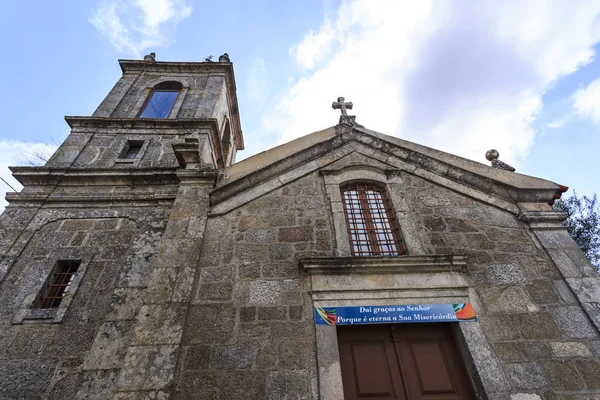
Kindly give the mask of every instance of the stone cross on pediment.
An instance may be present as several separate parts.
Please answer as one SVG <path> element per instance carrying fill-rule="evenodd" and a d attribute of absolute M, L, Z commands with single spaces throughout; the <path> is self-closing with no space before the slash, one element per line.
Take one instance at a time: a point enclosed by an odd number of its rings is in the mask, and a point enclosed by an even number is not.
<path fill-rule="evenodd" d="M 363 126 L 356 123 L 356 116 L 347 115 L 347 110 L 351 110 L 353 107 L 353 102 L 345 102 L 345 97 L 338 97 L 337 101 L 332 103 L 332 107 L 334 110 L 339 109 L 341 110 L 341 114 L 338 125 L 343 125 L 357 127 L 355 126 L 361 127 Z"/>
<path fill-rule="evenodd" d="M 340 109 L 342 117 L 347 117 L 347 109 L 351 110 L 353 107 L 353 103 L 351 102 L 345 102 L 345 98 L 343 97 L 338 97 L 337 102 L 333 102 L 331 107 L 335 110 L 336 109 Z"/>

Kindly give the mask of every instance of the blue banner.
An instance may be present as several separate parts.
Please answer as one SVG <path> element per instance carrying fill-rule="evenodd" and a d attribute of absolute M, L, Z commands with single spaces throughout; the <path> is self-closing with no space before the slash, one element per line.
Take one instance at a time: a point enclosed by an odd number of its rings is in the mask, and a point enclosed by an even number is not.
<path fill-rule="evenodd" d="M 464 321 L 474 321 L 478 319 L 470 303 L 464 303 L 462 304 L 420 304 L 377 306 L 335 307 L 315 307 L 315 320 L 317 325 L 347 325 L 370 324 L 411 323 L 451 322 Z"/>

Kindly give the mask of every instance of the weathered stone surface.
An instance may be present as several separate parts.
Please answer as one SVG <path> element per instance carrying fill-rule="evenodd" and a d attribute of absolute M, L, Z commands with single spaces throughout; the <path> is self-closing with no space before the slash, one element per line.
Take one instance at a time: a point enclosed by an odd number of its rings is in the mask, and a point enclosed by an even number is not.
<path fill-rule="evenodd" d="M 510 400 L 541 400 L 540 396 L 536 394 L 526 393 L 520 393 L 516 394 L 511 394 L 510 396 Z"/>
<path fill-rule="evenodd" d="M 223 374 L 219 382 L 220 396 L 221 399 L 237 399 L 260 400 L 264 400 L 266 397 L 266 384 L 265 373 L 261 371 L 231 371 Z"/>
<path fill-rule="evenodd" d="M 548 382 L 541 367 L 538 363 L 530 362 L 525 363 L 509 364 L 506 365 L 507 374 L 514 387 L 520 389 L 534 389 L 544 387 L 548 384 Z"/>
<path fill-rule="evenodd" d="M 184 343 L 224 343 L 228 341 L 232 338 L 233 334 L 231 327 L 235 325 L 236 312 L 235 308 L 229 304 L 208 304 L 206 305 L 191 305 L 189 311 L 186 326 L 183 337 Z"/>
<path fill-rule="evenodd" d="M 275 304 L 279 303 L 281 295 L 280 282 L 278 281 L 259 280 L 250 282 L 249 289 L 249 304 L 254 305 L 268 305 Z"/>
<path fill-rule="evenodd" d="M 258 307 L 258 320 L 285 320 L 286 318 L 287 311 L 285 307 Z"/>
<path fill-rule="evenodd" d="M 247 369 L 253 365 L 254 356 L 256 352 L 256 347 L 254 343 L 250 342 L 241 342 L 231 345 L 219 345 L 212 348 L 210 359 L 210 368 L 219 370 L 222 369 L 228 370 Z"/>
<path fill-rule="evenodd" d="M 524 288 L 519 286 L 509 286 L 507 287 L 495 287 L 479 288 L 478 293 L 485 307 L 489 313 L 523 313 L 538 311 L 536 304 L 532 301 Z"/>
<path fill-rule="evenodd" d="M 491 282 L 495 284 L 501 285 L 506 284 L 521 284 L 525 283 L 525 279 L 520 269 L 517 265 L 511 264 L 497 264 L 488 266 L 487 271 L 488 277 Z"/>
<path fill-rule="evenodd" d="M 524 359 L 524 355 L 519 348 L 518 343 L 510 342 L 506 342 L 502 343 L 497 343 L 493 345 L 499 357 L 504 361 L 519 361 Z"/>
<path fill-rule="evenodd" d="M 550 384 L 551 388 L 559 390 L 578 390 L 583 388 L 584 384 L 572 363 L 568 361 L 543 361 L 542 365 Z"/>
<path fill-rule="evenodd" d="M 47 359 L 13 360 L 3 360 L 0 364 L 0 377 L 2 377 L 3 384 L 0 388 L 0 398 L 17 398 L 27 396 L 34 398 L 41 393 L 44 393 L 50 382 L 50 378 L 57 363 L 56 359 Z"/>
<path fill-rule="evenodd" d="M 580 373 L 588 388 L 593 389 L 600 389 L 600 362 L 597 360 L 578 360 L 573 362 Z"/>
<path fill-rule="evenodd" d="M 510 386 L 503 372 L 500 362 L 493 352 L 489 344 L 485 338 L 484 333 L 478 323 L 471 324 L 460 324 L 459 327 L 467 343 L 473 344 L 469 349 L 474 362 L 486 391 L 492 393 L 506 391 Z"/>
<path fill-rule="evenodd" d="M 551 304 L 558 303 L 559 298 L 550 280 L 535 280 L 528 288 L 528 292 L 533 300 L 538 304 Z"/>
<path fill-rule="evenodd" d="M 491 340 L 508 340 L 521 338 L 516 319 L 516 317 L 511 315 L 494 315 L 492 316 L 484 316 L 480 317 L 480 322 L 486 336 Z"/>
<path fill-rule="evenodd" d="M 124 366 L 120 373 L 118 380 L 119 387 L 129 391 L 136 390 L 153 390 L 164 389 L 171 383 L 174 374 L 177 354 L 179 349 L 177 345 L 164 345 L 160 346 L 130 346 L 125 357 Z"/>
<path fill-rule="evenodd" d="M 210 346 L 191 346 L 186 349 L 185 355 L 185 361 L 184 365 L 186 369 L 205 369 L 209 367 L 210 355 Z"/>
<path fill-rule="evenodd" d="M 110 369 L 119 368 L 122 364 L 131 332 L 132 321 L 120 321 L 118 322 L 108 322 L 101 325 L 95 338 L 89 353 L 85 360 L 84 369 Z"/>
<path fill-rule="evenodd" d="M 537 312 L 533 313 L 527 313 L 516 316 L 518 323 L 518 328 L 525 339 L 557 339 L 561 337 L 561 333 L 550 314 L 543 312 Z"/>
<path fill-rule="evenodd" d="M 313 234 L 313 230 L 312 226 L 297 226 L 295 227 L 283 227 L 279 229 L 278 236 L 278 241 L 283 242 L 310 242 L 314 240 Z"/>
<path fill-rule="evenodd" d="M 550 345 L 553 355 L 560 358 L 569 357 L 587 357 L 592 356 L 592 353 L 588 347 L 584 343 L 578 342 L 551 342 Z"/>
<path fill-rule="evenodd" d="M 269 372 L 268 383 L 267 399 L 272 400 L 304 400 L 309 398 L 308 375 L 306 371 L 302 370 L 281 370 L 277 371 Z"/>
<path fill-rule="evenodd" d="M 581 309 L 576 306 L 568 306 L 564 307 L 560 307 L 549 309 L 557 325 L 566 336 L 576 339 L 587 338 L 593 338 L 597 337 L 597 333 Z"/>
<path fill-rule="evenodd" d="M 198 299 L 202 300 L 223 301 L 227 301 L 231 299 L 233 294 L 233 284 L 230 282 L 219 282 L 215 283 L 206 283 L 199 286 L 198 293 Z"/>

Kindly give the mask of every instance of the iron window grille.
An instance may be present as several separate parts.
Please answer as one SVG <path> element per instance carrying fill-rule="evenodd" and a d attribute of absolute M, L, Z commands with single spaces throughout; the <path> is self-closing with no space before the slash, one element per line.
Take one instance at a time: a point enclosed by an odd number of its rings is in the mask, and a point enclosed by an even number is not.
<path fill-rule="evenodd" d="M 79 260 L 70 260 L 66 261 L 58 261 L 51 275 L 41 291 L 37 302 L 34 303 L 34 308 L 50 309 L 51 308 L 58 308 L 72 283 L 76 273 L 81 263 Z"/>
<path fill-rule="evenodd" d="M 375 184 L 364 182 L 355 182 L 342 187 L 341 192 L 352 256 L 396 256 L 406 254 L 401 242 L 397 221 L 385 189 Z"/>

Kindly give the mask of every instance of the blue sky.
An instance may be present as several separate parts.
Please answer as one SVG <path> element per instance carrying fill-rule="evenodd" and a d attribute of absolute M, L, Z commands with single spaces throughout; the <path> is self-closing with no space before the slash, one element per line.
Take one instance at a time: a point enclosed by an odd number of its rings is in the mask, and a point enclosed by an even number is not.
<path fill-rule="evenodd" d="M 139 58 L 154 50 L 159 61 L 198 61 L 228 52 L 234 64 L 246 148 L 238 159 L 337 123 L 338 115 L 330 104 L 340 95 L 353 102 L 358 122 L 372 129 L 483 162 L 486 149 L 498 148 L 500 159 L 516 167 L 519 172 L 552 180 L 588 196 L 600 192 L 598 157 L 600 141 L 600 2 L 511 1 L 474 3 L 435 1 L 406 2 L 369 0 L 241 1 L 146 0 L 104 0 L 43 2 L 7 1 L 0 16 L 1 57 L 0 74 L 5 92 L 0 98 L 0 175 L 19 189 L 7 170 L 7 165 L 21 164 L 31 151 L 50 151 L 70 133 L 64 115 L 90 115 L 120 76 L 118 58 Z M 0 181 L 0 194 L 3 198 L 6 185 Z"/>

